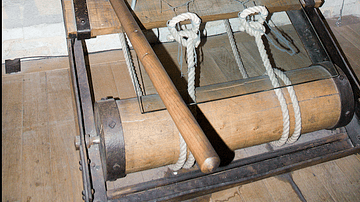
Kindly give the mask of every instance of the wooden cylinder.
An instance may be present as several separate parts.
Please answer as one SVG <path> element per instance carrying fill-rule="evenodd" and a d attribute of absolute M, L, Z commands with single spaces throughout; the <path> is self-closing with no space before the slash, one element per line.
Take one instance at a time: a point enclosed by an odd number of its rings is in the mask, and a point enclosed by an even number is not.
<path fill-rule="evenodd" d="M 176 125 L 199 165 L 202 172 L 207 173 L 213 172 L 219 165 L 220 159 L 201 128 L 185 103 L 159 60 L 128 8 L 124 0 L 110 0 L 111 3 L 120 21 L 122 26 L 130 40 L 152 83 L 167 109 L 167 111 Z"/>
<path fill-rule="evenodd" d="M 205 122 L 204 131 L 214 131 L 219 138 L 217 141 L 222 141 L 230 150 L 234 150 L 277 140 L 281 137 L 283 126 L 283 119 L 279 102 L 273 90 L 265 90 L 273 88 L 267 76 L 260 79 L 254 79 L 250 82 L 244 82 L 240 85 L 235 84 L 237 91 L 244 95 L 204 103 L 197 105 L 204 116 L 198 118 L 206 120 L 198 120 L 200 124 Z M 167 111 L 163 110 L 140 114 L 138 99 L 128 99 L 124 100 L 116 100 L 122 121 L 125 144 L 126 160 L 126 173 L 134 172 L 172 164 L 177 161 L 179 154 L 179 132 Z M 334 127 L 340 119 L 342 104 L 341 96 L 337 85 L 324 68 L 317 67 L 294 70 L 286 75 L 294 82 L 300 81 L 304 78 L 310 78 L 316 75 L 324 78 L 314 81 L 296 85 L 294 87 L 300 107 L 302 119 L 302 134 L 315 131 Z M 294 129 L 294 115 L 292 105 L 287 90 L 282 89 L 287 101 L 290 114 L 291 128 L 290 135 Z M 254 94 L 253 89 L 266 89 Z"/>

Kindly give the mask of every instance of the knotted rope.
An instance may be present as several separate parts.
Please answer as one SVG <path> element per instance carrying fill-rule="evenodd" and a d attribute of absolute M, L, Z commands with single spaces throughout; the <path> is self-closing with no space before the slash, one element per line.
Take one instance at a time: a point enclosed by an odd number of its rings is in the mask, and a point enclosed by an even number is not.
<path fill-rule="evenodd" d="M 197 62 L 197 58 L 196 49 L 200 43 L 200 33 L 199 29 L 201 21 L 197 15 L 193 13 L 188 12 L 179 15 L 173 18 L 167 22 L 167 26 L 173 38 L 172 39 L 176 40 L 180 44 L 186 48 L 186 55 L 188 67 L 188 93 L 192 101 L 196 103 L 195 80 L 195 67 Z M 195 159 L 190 151 L 187 161 L 185 162 L 186 157 L 187 153 L 187 146 L 180 133 L 179 132 L 180 140 L 180 151 L 179 158 L 176 164 L 170 166 L 170 170 L 171 169 L 175 171 L 185 167 L 187 169 L 192 167 L 195 161 Z M 191 24 L 192 25 L 190 29 L 187 29 L 186 26 L 182 26 L 180 30 L 177 30 L 176 27 L 180 21 L 190 20 Z M 182 60 L 182 58 L 179 59 Z"/>
<path fill-rule="evenodd" d="M 195 88 L 195 67 L 197 60 L 196 49 L 200 43 L 200 35 L 199 28 L 201 21 L 197 15 L 193 13 L 188 12 L 179 15 L 173 18 L 167 22 L 167 26 L 173 38 L 174 39 L 183 46 L 186 47 L 186 55 L 188 66 L 188 92 L 192 100 L 196 103 Z M 192 26 L 191 29 L 188 29 L 184 26 L 182 26 L 182 30 L 176 30 L 176 24 L 180 22 L 186 20 L 190 20 Z"/>
<path fill-rule="evenodd" d="M 287 142 L 292 143 L 296 141 L 300 135 L 301 131 L 301 117 L 300 108 L 296 96 L 295 92 L 288 77 L 281 71 L 272 67 L 269 59 L 264 45 L 261 37 L 265 34 L 265 28 L 263 24 L 268 14 L 267 9 L 263 6 L 253 6 L 255 7 L 250 7 L 239 13 L 240 25 L 241 23 L 243 30 L 241 31 L 246 31 L 250 35 L 255 37 L 255 41 L 257 45 L 259 52 L 267 73 L 274 88 L 274 91 L 280 103 L 282 113 L 283 117 L 283 132 L 281 138 L 277 141 L 271 143 L 276 146 L 281 146 Z M 290 95 L 293 105 L 295 116 L 295 129 L 293 135 L 289 139 L 290 125 L 289 112 L 287 106 L 287 104 L 281 89 L 279 89 L 280 85 L 276 75 L 287 85 L 288 85 L 287 89 Z M 247 17 L 255 14 L 260 14 L 260 18 L 256 21 L 247 21 Z"/>

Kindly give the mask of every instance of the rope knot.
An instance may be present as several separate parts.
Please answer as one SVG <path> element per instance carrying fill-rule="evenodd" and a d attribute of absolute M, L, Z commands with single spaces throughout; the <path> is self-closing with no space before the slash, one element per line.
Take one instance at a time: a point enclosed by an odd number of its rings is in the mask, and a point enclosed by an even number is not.
<path fill-rule="evenodd" d="M 199 17 L 196 14 L 188 12 L 180 15 L 176 16 L 167 22 L 167 26 L 174 40 L 175 40 L 179 43 L 188 48 L 191 48 L 188 46 L 193 46 L 195 49 L 200 43 L 200 34 L 199 29 L 201 21 Z M 176 25 L 182 21 L 186 21 L 184 20 L 190 20 L 192 26 L 191 29 L 187 29 L 183 24 L 181 31 L 176 29 Z"/>
<path fill-rule="evenodd" d="M 240 21 L 240 22 L 242 26 L 248 34 L 255 37 L 257 35 L 261 35 L 265 34 L 265 28 L 263 25 L 264 22 L 267 17 L 268 13 L 266 7 L 262 6 L 253 6 L 255 7 L 250 7 L 244 10 L 238 14 Z M 255 14 L 260 14 L 260 18 L 256 21 L 248 21 L 246 18 L 252 15 L 257 15 Z"/>

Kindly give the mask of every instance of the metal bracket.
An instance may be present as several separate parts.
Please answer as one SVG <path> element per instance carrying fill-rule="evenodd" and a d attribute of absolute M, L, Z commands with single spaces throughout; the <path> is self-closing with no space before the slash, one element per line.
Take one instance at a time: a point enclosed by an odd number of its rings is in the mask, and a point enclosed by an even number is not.
<path fill-rule="evenodd" d="M 77 31 L 77 39 L 81 40 L 84 39 L 90 39 L 91 37 L 91 31 L 90 24 L 87 7 L 86 0 L 73 0 L 74 4 L 75 17 L 76 21 Z"/>
<path fill-rule="evenodd" d="M 353 117 L 353 119 L 351 121 L 345 128 L 351 141 L 354 146 L 360 146 L 360 121 L 356 114 Z"/>
<path fill-rule="evenodd" d="M 15 58 L 17 59 L 9 60 L 5 60 L 5 70 L 6 74 L 9 74 L 19 72 L 21 71 L 21 67 L 20 58 Z"/>

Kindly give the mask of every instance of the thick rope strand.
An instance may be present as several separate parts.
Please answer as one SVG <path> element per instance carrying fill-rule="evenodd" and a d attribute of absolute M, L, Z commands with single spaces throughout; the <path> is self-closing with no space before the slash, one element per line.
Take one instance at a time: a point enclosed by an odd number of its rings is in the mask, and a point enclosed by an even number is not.
<path fill-rule="evenodd" d="M 276 76 L 277 75 L 283 80 L 286 85 L 291 85 L 290 81 L 283 72 L 277 69 L 273 69 L 269 59 L 264 45 L 261 37 L 265 34 L 265 28 L 262 24 L 266 18 L 268 13 L 265 7 L 261 6 L 255 6 L 246 9 L 242 12 L 239 15 L 240 22 L 246 32 L 250 35 L 255 37 L 255 41 L 257 45 L 259 52 L 267 73 L 274 88 L 274 91 L 280 103 L 282 113 L 283 117 L 283 132 L 281 138 L 277 141 L 271 142 L 275 146 L 281 146 L 287 142 L 292 143 L 296 141 L 300 135 L 301 131 L 301 116 L 300 109 L 295 93 L 292 86 L 288 86 L 287 89 L 290 95 L 293 105 L 295 116 L 295 129 L 293 134 L 291 138 L 289 138 L 290 126 L 289 112 L 287 106 L 287 104 L 281 89 L 279 89 L 280 85 Z M 258 13 L 261 15 L 260 19 L 256 22 L 253 21 L 249 22 L 246 19 L 247 16 L 252 15 Z"/>
<path fill-rule="evenodd" d="M 126 38 L 124 33 L 120 32 L 119 35 L 119 37 L 123 52 L 125 60 L 125 61 L 127 65 L 131 80 L 135 89 L 135 93 L 136 93 L 138 97 L 143 95 L 143 92 L 136 73 L 131 54 Z"/>
<path fill-rule="evenodd" d="M 243 78 L 248 78 L 248 75 L 244 67 L 243 63 L 241 59 L 240 54 L 236 45 L 236 42 L 233 35 L 233 31 L 232 31 L 230 23 L 228 19 L 225 19 L 224 22 L 225 27 L 229 40 L 232 50 L 233 53 L 240 72 Z"/>

